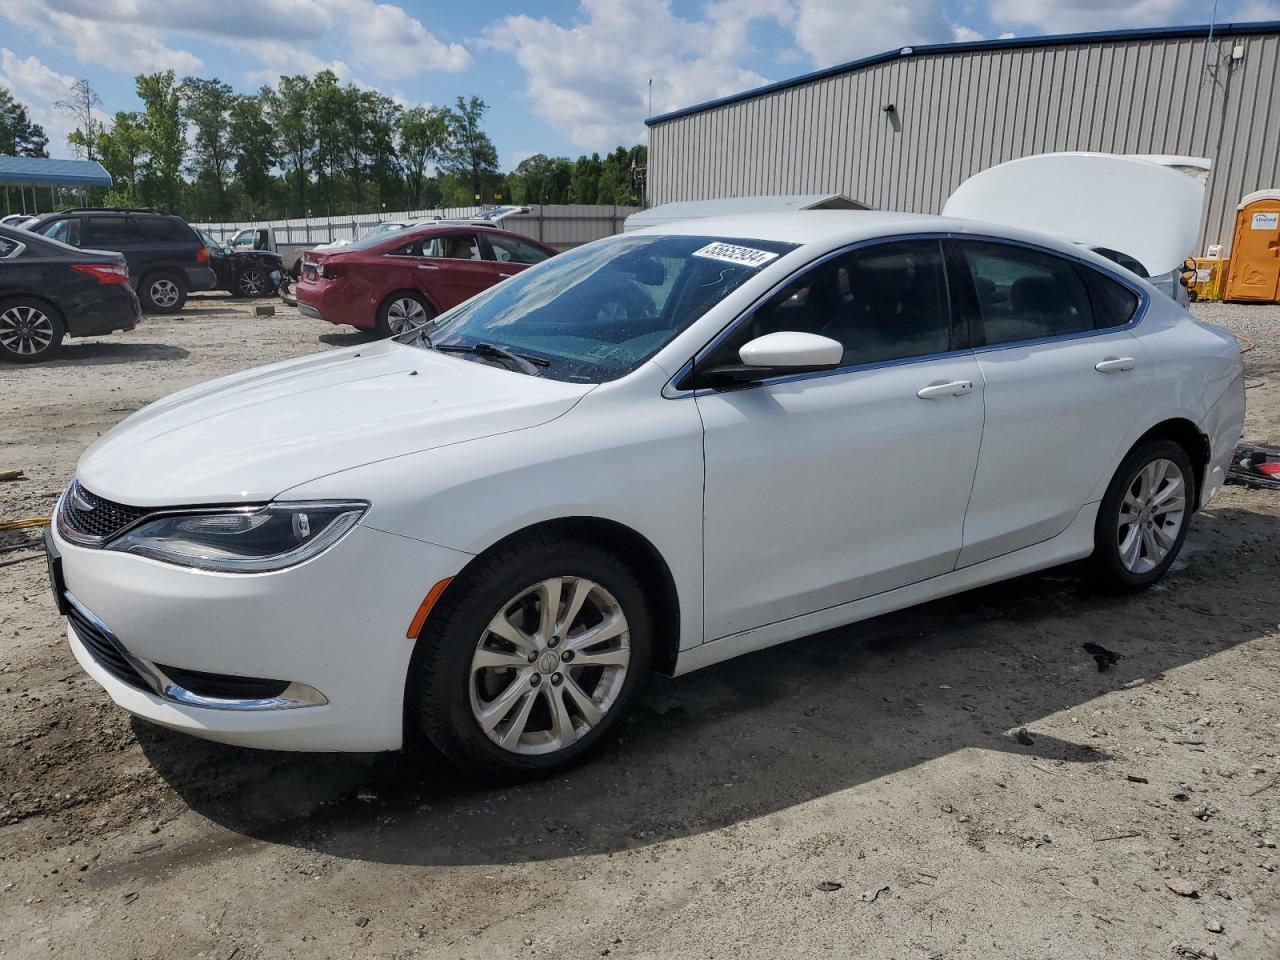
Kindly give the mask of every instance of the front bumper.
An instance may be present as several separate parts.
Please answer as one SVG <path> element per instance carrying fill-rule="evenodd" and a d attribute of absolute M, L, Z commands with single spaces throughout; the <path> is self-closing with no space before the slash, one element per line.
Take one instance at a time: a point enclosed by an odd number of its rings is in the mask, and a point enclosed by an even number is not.
<path fill-rule="evenodd" d="M 439 580 L 455 575 L 469 558 L 467 554 L 356 525 L 339 543 L 309 562 L 276 573 L 245 575 L 206 573 L 112 551 L 77 547 L 53 535 L 71 608 L 67 635 L 75 657 L 119 706 L 140 717 L 172 729 L 231 744 L 284 750 L 367 751 L 399 749 L 403 736 L 403 698 L 414 642 L 405 631 L 428 589 Z M 200 703 L 167 676 L 165 664 L 185 672 L 288 681 L 288 687 L 275 698 L 224 698 Z M 142 676 L 142 683 L 126 675 L 97 642 L 76 619 L 88 612 L 118 644 L 117 652 Z"/>

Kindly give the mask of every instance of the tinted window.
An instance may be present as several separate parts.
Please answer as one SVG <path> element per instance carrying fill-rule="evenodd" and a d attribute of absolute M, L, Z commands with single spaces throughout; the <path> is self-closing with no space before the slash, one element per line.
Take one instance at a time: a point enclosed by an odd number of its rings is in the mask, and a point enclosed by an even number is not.
<path fill-rule="evenodd" d="M 535 264 L 549 258 L 551 254 L 532 244 L 517 238 L 492 234 L 485 234 L 492 249 L 495 261 L 522 264 Z"/>
<path fill-rule="evenodd" d="M 973 279 L 987 344 L 995 344 L 1063 335 L 1094 329 L 1089 295 L 1082 277 L 1072 262 L 1052 254 L 1008 244 L 966 241 L 959 243 Z"/>
<path fill-rule="evenodd" d="M 38 232 L 50 238 L 75 247 L 80 246 L 80 220 L 76 216 L 52 221 L 39 228 Z"/>
<path fill-rule="evenodd" d="M 134 225 L 140 240 L 144 242 L 155 243 L 170 243 L 193 242 L 190 230 L 186 225 L 177 221 L 159 217 L 143 217 L 134 219 Z"/>
<path fill-rule="evenodd" d="M 1087 268 L 1081 268 L 1087 279 L 1091 296 L 1096 326 L 1100 328 L 1105 327 L 1123 326 L 1131 321 L 1139 305 L 1139 297 L 1132 291 L 1120 283 L 1105 276 L 1101 272 Z"/>
<path fill-rule="evenodd" d="M 83 228 L 83 245 L 87 247 L 112 250 L 119 245 L 130 243 L 129 219 L 122 216 L 91 216 L 86 218 Z"/>
<path fill-rule="evenodd" d="M 935 240 L 889 242 L 861 248 L 827 261 L 790 283 L 753 314 L 728 341 L 724 353 L 711 362 L 738 363 L 737 351 L 752 338 L 779 331 L 798 331 L 818 334 L 841 342 L 845 349 L 843 364 L 847 366 L 943 353 L 950 349 L 950 319 L 946 277 L 940 244 Z"/>
<path fill-rule="evenodd" d="M 0 260 L 13 255 L 17 252 L 20 246 L 17 240 L 9 238 L 9 237 L 0 233 Z"/>

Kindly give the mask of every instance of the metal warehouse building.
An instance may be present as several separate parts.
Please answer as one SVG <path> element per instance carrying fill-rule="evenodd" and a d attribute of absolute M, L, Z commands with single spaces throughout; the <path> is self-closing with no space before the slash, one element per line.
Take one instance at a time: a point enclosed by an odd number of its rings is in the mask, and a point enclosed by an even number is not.
<path fill-rule="evenodd" d="M 1280 186 L 1280 22 L 1152 29 L 907 47 L 649 119 L 649 203 L 754 195 L 842 193 L 879 209 L 939 213 L 950 192 L 970 175 L 998 163 L 1035 153 L 1072 150 L 1201 156 L 1213 161 L 1202 242 L 1230 245 L 1237 203 L 1248 192 Z"/>

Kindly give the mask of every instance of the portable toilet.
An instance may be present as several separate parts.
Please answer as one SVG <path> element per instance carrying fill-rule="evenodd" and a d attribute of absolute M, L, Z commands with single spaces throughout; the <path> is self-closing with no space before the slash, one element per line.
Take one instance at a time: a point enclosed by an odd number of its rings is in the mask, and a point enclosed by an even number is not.
<path fill-rule="evenodd" d="M 1224 298 L 1229 301 L 1280 302 L 1280 188 L 1249 193 L 1239 204 L 1229 270 Z"/>

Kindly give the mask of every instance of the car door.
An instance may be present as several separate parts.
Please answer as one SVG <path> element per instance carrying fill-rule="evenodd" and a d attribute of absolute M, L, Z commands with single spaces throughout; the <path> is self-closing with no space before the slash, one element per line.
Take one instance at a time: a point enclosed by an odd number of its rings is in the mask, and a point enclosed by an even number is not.
<path fill-rule="evenodd" d="M 493 285 L 497 280 L 494 261 L 485 261 L 480 241 L 475 231 L 451 231 L 422 239 L 421 257 L 416 258 L 415 271 L 418 287 L 439 310 L 447 310 Z"/>
<path fill-rule="evenodd" d="M 81 233 L 83 248 L 121 253 L 125 258 L 129 268 L 131 280 L 136 287 L 141 267 L 146 263 L 146 258 L 139 246 L 129 217 L 123 215 L 95 214 L 84 218 Z"/>
<path fill-rule="evenodd" d="M 846 346 L 839 370 L 777 378 L 742 389 L 697 392 L 696 401 L 704 423 L 705 491 L 704 534 L 706 637 L 715 639 L 943 574 L 952 570 L 962 545 L 963 522 L 979 449 L 983 420 L 982 385 L 976 362 L 953 319 L 940 243 L 935 239 L 904 239 L 857 247 L 818 263 L 750 312 L 702 363 L 733 363 L 744 342 L 779 330 L 798 330 L 832 337 Z"/>
<path fill-rule="evenodd" d="M 1133 425 L 1150 387 L 1148 355 L 1129 327 L 1138 318 L 1143 296 L 1136 288 L 1083 264 L 1050 251 L 1007 241 L 951 240 L 971 289 L 982 345 L 975 354 L 985 387 L 986 422 L 958 566 L 966 566 L 1040 542 L 1061 533 L 1095 492 L 1106 469 L 1132 440 Z"/>

